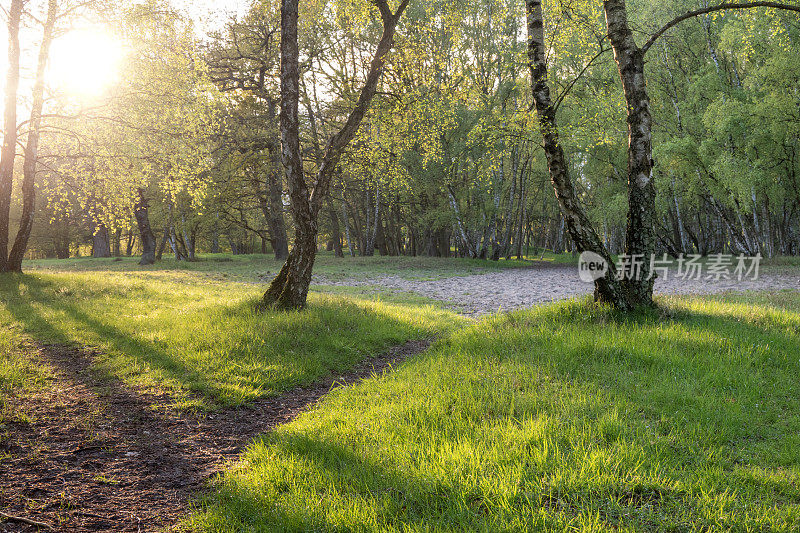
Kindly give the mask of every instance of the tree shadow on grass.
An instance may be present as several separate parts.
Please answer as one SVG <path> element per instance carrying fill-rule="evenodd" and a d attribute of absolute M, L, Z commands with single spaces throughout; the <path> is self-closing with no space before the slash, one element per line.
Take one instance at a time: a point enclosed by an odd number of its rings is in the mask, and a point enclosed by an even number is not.
<path fill-rule="evenodd" d="M 163 327 L 156 323 L 142 331 L 119 320 L 119 315 L 106 318 L 107 308 L 124 315 L 126 298 L 149 299 L 151 288 L 144 284 L 107 285 L 76 289 L 55 279 L 27 275 L 0 277 L 0 296 L 3 309 L 37 342 L 69 345 L 90 343 L 102 346 L 106 352 L 99 361 L 108 373 L 146 385 L 166 386 L 183 401 L 202 406 L 203 402 L 221 405 L 236 405 L 259 397 L 272 396 L 352 368 L 360 362 L 408 339 L 431 337 L 437 329 L 420 322 L 420 314 L 407 312 L 402 309 L 322 297 L 322 302 L 303 313 L 269 312 L 256 315 L 251 299 L 240 300 L 230 305 L 215 304 L 212 309 L 194 307 L 187 313 L 178 308 L 179 316 L 168 318 Z M 91 299 L 109 297 L 123 303 L 115 309 L 104 303 L 96 312 L 91 306 Z M 155 295 L 153 310 L 167 302 L 162 295 Z M 166 342 L 158 339 L 170 334 Z M 431 325 L 440 318 L 432 317 Z"/>
<path fill-rule="evenodd" d="M 137 339 L 109 324 L 104 323 L 89 315 L 67 297 L 60 297 L 57 292 L 59 288 L 58 284 L 33 276 L 26 275 L 0 279 L 0 287 L 5 297 L 5 307 L 15 321 L 22 325 L 25 332 L 31 335 L 36 342 L 69 346 L 79 344 L 67 331 L 57 328 L 36 307 L 40 306 L 62 313 L 105 343 L 110 349 L 139 360 L 163 373 L 169 380 L 179 384 L 183 390 L 199 392 L 212 398 L 219 398 L 224 393 L 217 383 L 209 380 L 202 374 L 184 364 L 154 343 Z"/>
<path fill-rule="evenodd" d="M 644 315 L 637 317 L 595 317 L 615 327 L 629 328 L 629 342 L 614 347 L 590 342 L 544 360 L 532 354 L 551 349 L 547 338 L 516 358 L 519 364 L 539 366 L 554 378 L 554 390 L 577 387 L 596 397 L 595 403 L 566 422 L 588 423 L 596 432 L 593 453 L 608 454 L 611 470 L 599 472 L 600 482 L 587 478 L 560 485 L 549 495 L 539 481 L 547 475 L 525 461 L 518 492 L 499 505 L 494 505 L 492 492 L 462 477 L 435 484 L 414 471 L 401 470 L 392 456 L 381 458 L 362 446 L 348 447 L 341 436 L 326 434 L 324 422 L 285 429 L 264 439 L 265 451 L 255 447 L 243 472 L 224 478 L 214 495 L 206 500 L 196 520 L 210 529 L 232 530 L 252 526 L 261 531 L 346 530 L 519 530 L 561 528 L 568 522 L 594 516 L 609 527 L 629 526 L 648 530 L 744 529 L 748 527 L 789 528 L 800 496 L 795 472 L 800 460 L 777 461 L 770 448 L 778 437 L 791 444 L 791 429 L 800 427 L 800 421 L 780 420 L 800 413 L 800 368 L 796 363 L 799 342 L 791 321 L 766 314 L 747 320 L 740 316 L 683 310 L 667 315 Z M 604 433 L 596 420 L 619 412 L 619 430 Z M 626 441 L 644 454 L 640 459 L 614 455 Z M 614 461 L 637 463 L 636 472 L 614 474 Z M 683 338 L 658 325 L 671 323 L 688 332 Z M 515 413 L 519 419 L 538 415 L 539 404 L 532 411 Z M 508 318 L 510 324 L 519 326 L 524 313 Z M 747 350 L 760 343 L 771 347 L 752 353 Z M 343 424 L 351 425 L 361 419 L 357 412 Z M 775 414 L 776 420 L 764 419 L 765 408 Z M 686 397 L 687 391 L 696 391 L 703 396 Z M 304 499 L 318 497 L 319 505 Z"/>
<path fill-rule="evenodd" d="M 736 498 L 740 503 L 767 502 L 788 512 L 800 502 L 798 435 L 800 426 L 800 321 L 795 307 L 791 316 L 771 313 L 776 309 L 787 310 L 786 306 L 756 305 L 750 315 L 715 313 L 682 308 L 663 316 L 645 314 L 637 318 L 609 317 L 614 326 L 631 330 L 624 337 L 632 340 L 622 345 L 610 345 L 601 339 L 576 347 L 559 346 L 561 353 L 549 359 L 548 371 L 560 382 L 580 387 L 598 399 L 586 419 L 594 420 L 623 413 L 618 423 L 628 427 L 619 432 L 642 445 L 652 457 L 660 457 L 667 470 L 661 473 L 676 482 L 708 484 L 710 498 Z M 702 516 L 696 494 L 686 493 L 682 507 L 693 510 L 698 520 Z M 540 341 L 535 350 L 547 350 L 547 341 Z M 728 527 L 744 526 L 742 516 Z M 714 474 L 694 476 L 693 471 L 718 472 Z"/>
<path fill-rule="evenodd" d="M 749 315 L 739 311 L 714 313 L 683 308 L 648 311 L 634 316 L 600 312 L 582 321 L 588 326 L 585 343 L 574 343 L 558 346 L 564 352 L 549 358 L 559 378 L 581 382 L 620 398 L 631 399 L 645 411 L 664 406 L 653 405 L 649 387 L 667 391 L 677 382 L 691 384 L 702 397 L 717 401 L 722 411 L 738 411 L 740 406 L 736 398 L 746 398 L 761 406 L 774 400 L 793 402 L 800 407 L 800 315 L 797 308 L 760 304 L 752 306 Z M 566 326 L 577 324 L 573 319 L 581 312 L 581 304 L 568 308 L 562 323 Z M 703 423 L 707 414 L 690 407 L 684 413 L 688 419 Z M 548 352 L 549 339 L 542 336 L 533 340 L 537 353 Z M 612 326 L 614 331 L 604 329 L 605 324 Z M 775 391 L 776 384 L 782 387 L 782 391 Z M 790 313 L 773 313 L 782 310 Z M 692 398 L 684 398 L 691 404 Z"/>
<path fill-rule="evenodd" d="M 4 457 L 0 464 L 0 495 L 0 507 L 19 515 L 35 512 L 36 518 L 70 531 L 161 531 L 174 525 L 187 511 L 191 494 L 203 487 L 206 479 L 238 455 L 252 439 L 291 419 L 324 396 L 334 385 L 333 380 L 296 390 L 279 398 L 258 400 L 250 406 L 228 409 L 206 416 L 172 409 L 165 403 L 168 399 L 131 390 L 118 380 L 98 376 L 92 369 L 94 352 L 57 345 L 43 345 L 38 348 L 38 359 L 54 369 L 49 387 L 14 401 L 33 421 L 13 426 L 8 433 L 9 442 L 0 442 Z M 409 343 L 385 353 L 374 363 L 383 366 L 425 349 L 428 342 Z M 364 364 L 344 378 L 347 383 L 367 378 L 375 371 L 369 364 Z"/>
<path fill-rule="evenodd" d="M 518 490 L 510 494 L 492 488 L 493 482 L 475 483 L 469 472 L 461 472 L 449 478 L 436 480 L 420 472 L 410 472 L 322 434 L 283 432 L 264 436 L 252 446 L 246 465 L 247 473 L 220 478 L 211 493 L 204 495 L 195 514 L 188 522 L 203 531 L 471 531 L 514 531 L 581 530 L 580 525 L 596 521 L 607 526 L 635 525 L 646 530 L 656 530 L 660 505 L 672 509 L 686 506 L 691 497 L 688 491 L 664 483 L 631 481 L 596 487 L 576 487 L 572 493 L 560 487 L 548 488 L 542 470 L 526 462 L 521 470 Z M 690 523 L 677 521 L 677 530 L 688 529 Z"/>
<path fill-rule="evenodd" d="M 31 421 L 9 427 L 2 446 L 4 457 L 0 464 L 0 507 L 14 515 L 28 516 L 32 511 L 36 518 L 61 530 L 81 532 L 96 531 L 147 531 L 167 529 L 184 515 L 188 499 L 218 467 L 221 455 L 227 451 L 224 436 L 203 433 L 203 420 L 178 415 L 168 408 L 165 397 L 144 394 L 130 389 L 116 379 L 98 375 L 92 368 L 94 354 L 89 351 L 57 345 L 43 345 L 38 348 L 38 359 L 53 367 L 53 375 L 47 387 L 11 402 Z"/>
<path fill-rule="evenodd" d="M 268 434 L 255 441 L 251 448 L 258 450 L 263 445 L 271 451 L 256 461 L 255 470 L 259 472 L 258 461 L 277 459 L 285 464 L 291 461 L 295 464 L 275 482 L 274 471 L 267 480 L 248 478 L 245 484 L 235 481 L 220 481 L 212 492 L 200 500 L 200 511 L 190 523 L 202 525 L 202 530 L 307 531 L 371 531 L 438 530 L 436 526 L 445 526 L 447 530 L 468 530 L 483 523 L 490 511 L 491 504 L 479 492 L 463 493 L 457 482 L 447 483 L 420 479 L 390 466 L 385 462 L 376 462 L 332 439 L 287 431 L 276 434 Z M 298 484 L 305 484 L 305 491 L 291 493 Z M 257 489 L 268 484 L 270 490 L 263 494 Z"/>
<path fill-rule="evenodd" d="M 766 401 L 776 400 L 775 391 L 768 387 L 777 383 L 784 387 L 784 395 L 776 399 L 793 400 L 800 398 L 800 317 L 793 319 L 795 326 L 767 314 L 751 319 L 682 309 L 672 317 L 654 321 L 648 318 L 635 323 L 625 322 L 617 324 L 631 329 L 628 336 L 636 340 L 621 346 L 595 346 L 581 356 L 585 365 L 616 367 L 618 376 L 632 373 L 648 379 L 645 385 L 657 385 L 657 378 L 680 380 L 702 387 L 701 393 L 720 402 L 720 408 L 737 410 L 736 397 L 749 397 Z M 638 392 L 620 388 L 618 381 L 608 379 L 613 372 L 602 374 L 605 381 L 592 380 L 590 372 L 579 376 L 569 373 L 564 377 L 578 377 L 584 381 L 593 382 L 598 389 L 638 398 L 640 403 L 647 404 L 646 389 Z M 686 415 L 697 414 L 699 422 L 701 413 L 689 409 Z M 568 355 L 559 359 L 568 361 L 572 358 Z M 681 329 L 669 329 L 673 324 Z"/>
<path fill-rule="evenodd" d="M 127 334 L 86 314 L 74 301 L 56 298 L 60 285 L 30 276 L 0 279 L 0 291 L 6 311 L 38 342 L 38 360 L 55 368 L 53 387 L 43 389 L 44 398 L 31 398 L 22 408 L 37 411 L 36 423 L 13 435 L 21 441 L 12 452 L 13 461 L 0 464 L 0 493 L 5 488 L 16 498 L 1 505 L 20 514 L 31 508 L 27 485 L 35 485 L 35 497 L 46 505 L 37 516 L 76 531 L 116 530 L 135 531 L 145 522 L 143 531 L 167 527 L 185 512 L 189 493 L 201 487 L 204 480 L 227 460 L 233 460 L 250 439 L 288 421 L 326 394 L 338 381 L 353 381 L 371 376 L 374 371 L 428 348 L 428 341 L 410 342 L 368 360 L 346 375 L 332 378 L 275 398 L 259 399 L 249 406 L 215 412 L 207 416 L 176 411 L 170 407 L 168 395 L 157 396 L 133 390 L 109 373 L 102 373 L 93 365 L 97 352 L 76 344 L 67 327 L 54 325 L 48 316 L 52 312 L 61 313 L 113 349 L 149 362 L 189 388 L 205 378 L 151 343 L 130 338 Z M 31 450 L 48 450 L 47 461 L 37 462 Z M 86 427 L 79 421 L 86 417 L 92 418 Z"/>

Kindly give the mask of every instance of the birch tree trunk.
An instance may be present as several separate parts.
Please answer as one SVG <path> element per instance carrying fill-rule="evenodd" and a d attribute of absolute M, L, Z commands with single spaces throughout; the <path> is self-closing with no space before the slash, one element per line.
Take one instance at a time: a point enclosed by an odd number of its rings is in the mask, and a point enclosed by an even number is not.
<path fill-rule="evenodd" d="M 141 187 L 138 191 L 139 198 L 134 208 L 134 212 L 137 223 L 139 229 L 143 252 L 139 265 L 147 265 L 154 264 L 156 260 L 156 239 L 151 227 L 149 219 L 149 205 L 145 196 L 144 191 Z"/>
<path fill-rule="evenodd" d="M 655 274 L 650 272 L 650 258 L 655 251 L 655 229 L 656 213 L 651 136 L 652 126 L 649 97 L 646 88 L 644 73 L 644 51 L 637 46 L 628 23 L 625 0 L 603 0 L 608 33 L 614 52 L 614 56 L 622 83 L 627 107 L 628 139 L 628 210 L 625 253 L 629 258 L 641 260 L 641 267 L 637 276 L 628 276 L 623 280 L 623 284 L 633 305 L 652 306 Z"/>
<path fill-rule="evenodd" d="M 451 186 L 448 183 L 445 187 L 448 193 L 450 204 L 456 219 L 456 226 L 461 242 L 465 248 L 464 253 L 470 258 L 476 258 L 478 254 L 477 246 L 472 241 L 465 226 L 457 200 Z"/>
<path fill-rule="evenodd" d="M 279 139 L 275 138 L 270 143 L 269 149 L 272 165 L 267 177 L 267 190 L 269 201 L 269 210 L 267 219 L 275 260 L 285 260 L 289 255 L 288 240 L 284 216 L 283 193 L 283 184 L 281 168 L 282 164 Z M 275 111 L 275 104 L 271 99 L 268 103 L 268 115 L 272 123 L 276 122 Z"/>
<path fill-rule="evenodd" d="M 580 251 L 590 251 L 602 256 L 609 266 L 606 275 L 595 281 L 594 301 L 608 303 L 620 309 L 628 309 L 629 305 L 624 291 L 617 278 L 614 262 L 590 222 L 576 195 L 562 147 L 559 140 L 555 108 L 551 99 L 545 55 L 544 27 L 541 0 L 526 0 L 528 27 L 528 54 L 530 65 L 533 95 L 537 112 L 551 179 L 562 215 L 568 231 L 573 241 Z"/>
<path fill-rule="evenodd" d="M 27 247 L 33 225 L 35 206 L 35 178 L 37 167 L 42 112 L 44 100 L 44 78 L 56 19 L 57 5 L 56 0 L 49 0 L 48 11 L 39 52 L 34 86 L 27 141 L 24 152 L 23 177 L 22 189 L 23 197 L 23 206 L 19 228 L 14 245 L 10 253 L 8 265 L 9 270 L 21 271 L 21 263 Z"/>
<path fill-rule="evenodd" d="M 44 100 L 44 81 L 57 13 L 57 0 L 49 0 L 47 16 L 44 26 L 37 64 L 26 146 L 24 150 L 23 177 L 22 187 L 23 199 L 23 206 L 17 235 L 8 259 L 7 270 L 17 272 L 22 272 L 22 261 L 27 248 L 33 226 L 36 194 L 35 187 L 35 180 L 37 168 L 42 112 Z"/>

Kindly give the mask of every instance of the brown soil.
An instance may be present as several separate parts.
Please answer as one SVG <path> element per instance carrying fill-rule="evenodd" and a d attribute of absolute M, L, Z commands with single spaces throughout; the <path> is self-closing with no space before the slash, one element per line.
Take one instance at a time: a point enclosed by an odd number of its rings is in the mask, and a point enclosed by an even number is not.
<path fill-rule="evenodd" d="M 161 531 L 172 528 L 187 511 L 192 496 L 208 479 L 237 457 L 252 438 L 296 417 L 337 385 L 356 382 L 387 369 L 391 365 L 426 349 L 431 341 L 411 341 L 364 362 L 351 372 L 239 408 L 200 414 L 171 409 L 169 397 L 136 392 L 117 380 L 105 379 L 92 369 L 93 351 L 49 344 L 32 347 L 31 353 L 54 369 L 54 380 L 37 393 L 11 400 L 11 409 L 28 417 L 30 421 L 5 422 L 5 437 L 0 430 L 0 512 L 48 524 L 58 531 Z M 40 528 L 0 516 L 0 532 L 36 531 Z"/>

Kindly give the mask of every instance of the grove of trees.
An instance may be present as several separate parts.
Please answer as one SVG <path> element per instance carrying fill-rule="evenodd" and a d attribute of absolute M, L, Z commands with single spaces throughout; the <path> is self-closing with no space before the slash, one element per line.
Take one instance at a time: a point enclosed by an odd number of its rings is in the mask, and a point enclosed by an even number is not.
<path fill-rule="evenodd" d="M 326 2 L 254 0 L 245 16 L 228 20 L 212 33 L 200 34 L 190 18 L 158 0 L 124 6 L 93 2 L 11 0 L 4 7 L 9 32 L 2 152 L 0 159 L 0 271 L 21 271 L 23 257 L 141 255 L 142 264 L 155 263 L 168 250 L 178 260 L 194 260 L 198 252 L 267 253 L 286 263 L 265 294 L 264 306 L 303 307 L 318 246 L 324 246 L 337 255 L 419 255 L 492 259 L 534 257 L 546 251 L 593 251 L 611 261 L 612 255 L 728 253 L 765 256 L 800 255 L 800 60 L 794 51 L 800 39 L 800 8 L 797 3 L 624 0 L 330 0 Z M 74 25 L 100 18 L 125 45 L 116 81 L 90 100 L 63 93 L 48 80 L 47 54 Z M 595 298 L 625 308 L 652 303 L 653 280 L 646 260 L 641 279 L 618 279 L 614 268 L 596 283 Z M 19 86 L 32 71 L 29 93 L 22 99 Z"/>

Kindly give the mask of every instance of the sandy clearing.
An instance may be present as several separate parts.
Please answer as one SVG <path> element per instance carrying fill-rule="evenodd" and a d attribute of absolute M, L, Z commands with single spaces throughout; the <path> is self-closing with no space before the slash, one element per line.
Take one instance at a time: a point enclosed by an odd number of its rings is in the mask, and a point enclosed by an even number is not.
<path fill-rule="evenodd" d="M 333 281 L 320 276 L 315 276 L 314 283 L 323 286 L 374 286 L 386 289 L 411 292 L 444 302 L 450 307 L 466 315 L 480 315 L 498 311 L 525 308 L 548 302 L 590 294 L 593 287 L 579 279 L 576 265 L 538 265 L 530 268 L 512 269 L 489 273 L 429 280 L 409 280 L 393 275 L 373 277 L 355 278 Z M 713 294 L 729 291 L 740 292 L 754 290 L 800 290 L 800 272 L 763 270 L 757 280 L 683 280 L 672 276 L 658 279 L 655 286 L 656 294 Z"/>

